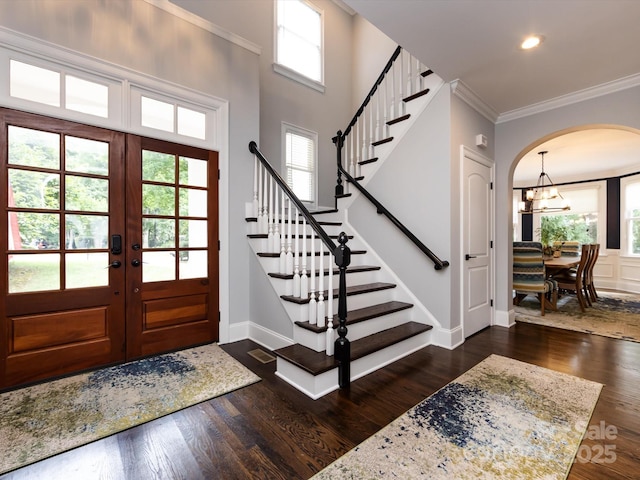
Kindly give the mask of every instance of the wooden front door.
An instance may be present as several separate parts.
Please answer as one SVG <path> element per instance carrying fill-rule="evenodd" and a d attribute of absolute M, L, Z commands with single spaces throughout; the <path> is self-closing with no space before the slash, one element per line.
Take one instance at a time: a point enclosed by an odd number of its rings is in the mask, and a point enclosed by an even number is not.
<path fill-rule="evenodd" d="M 170 350 L 217 340 L 218 314 L 217 277 L 217 154 L 166 143 L 162 154 L 166 155 L 169 146 L 176 158 L 173 188 L 162 167 L 153 172 L 158 178 L 150 179 L 144 172 L 142 147 L 147 140 L 113 131 L 0 108 L 0 209 L 6 229 L 0 237 L 3 267 L 0 283 L 2 298 L 0 309 L 1 350 L 0 389 Z M 174 259 L 175 276 L 170 275 L 166 256 Z M 174 213 L 165 203 L 174 189 Z M 170 245 L 170 221 L 174 221 L 174 244 Z M 194 207 L 199 201 L 205 201 L 205 206 Z"/>

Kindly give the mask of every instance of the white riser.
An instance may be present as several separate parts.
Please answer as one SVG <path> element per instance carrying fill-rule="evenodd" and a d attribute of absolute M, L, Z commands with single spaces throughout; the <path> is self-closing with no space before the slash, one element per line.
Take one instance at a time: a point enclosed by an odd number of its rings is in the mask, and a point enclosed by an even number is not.
<path fill-rule="evenodd" d="M 393 362 L 405 357 L 414 352 L 431 344 L 431 338 L 430 331 L 428 331 L 386 348 L 366 357 L 357 360 L 351 363 L 351 381 L 354 381 Z M 288 362 L 279 357 L 277 357 L 276 375 L 284 380 L 313 399 L 317 399 L 339 388 L 338 381 L 338 370 L 334 369 L 315 377 L 307 372 Z"/>

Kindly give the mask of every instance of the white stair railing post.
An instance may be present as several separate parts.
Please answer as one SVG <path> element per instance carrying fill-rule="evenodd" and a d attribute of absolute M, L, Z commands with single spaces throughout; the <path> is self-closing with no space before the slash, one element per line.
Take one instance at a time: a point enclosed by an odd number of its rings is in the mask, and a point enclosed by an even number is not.
<path fill-rule="evenodd" d="M 333 325 L 333 256 L 332 253 L 329 257 L 328 292 L 327 311 L 326 351 L 326 355 L 333 356 L 334 354 L 335 337 Z"/>
<path fill-rule="evenodd" d="M 374 109 L 374 103 L 373 98 L 371 98 L 368 105 L 369 115 L 369 127 L 368 150 L 368 158 L 372 158 L 374 155 L 374 149 L 373 142 L 376 142 L 375 135 L 375 131 L 374 118 L 375 114 Z"/>
<path fill-rule="evenodd" d="M 398 93 L 398 97 L 396 100 L 398 107 L 400 111 L 397 112 L 398 116 L 403 116 L 406 112 L 406 106 L 403 100 L 405 97 L 405 84 L 406 86 L 405 77 L 405 71 L 404 64 L 405 52 L 403 49 L 399 57 L 399 70 Z"/>
<path fill-rule="evenodd" d="M 300 298 L 307 299 L 309 296 L 309 281 L 307 271 L 307 240 L 306 242 L 307 233 L 306 235 L 307 229 L 306 218 L 303 218 L 302 231 L 303 240 L 302 243 L 302 270 L 300 278 Z"/>
<path fill-rule="evenodd" d="M 409 96 L 413 94 L 413 90 L 412 71 L 412 63 L 411 58 L 409 54 L 407 54 L 407 76 L 406 80 L 407 84 L 407 90 L 406 95 Z"/>
<path fill-rule="evenodd" d="M 272 176 L 269 179 L 268 200 L 269 199 L 268 203 L 267 218 L 268 225 L 267 248 L 267 252 L 271 253 L 274 251 L 273 240 L 274 242 L 273 207 L 273 198 L 274 180 Z"/>
<path fill-rule="evenodd" d="M 278 253 L 280 250 L 280 230 L 279 207 L 278 202 L 279 192 L 279 188 L 276 183 L 275 187 L 274 194 L 273 215 L 274 213 L 274 230 L 271 253 Z"/>
<path fill-rule="evenodd" d="M 288 202 L 288 216 L 287 237 L 286 264 L 285 273 L 289 275 L 293 274 L 293 262 L 292 241 L 293 243 L 292 234 L 292 204 L 291 199 L 287 198 Z"/>
<path fill-rule="evenodd" d="M 312 326 L 317 324 L 317 312 L 315 282 L 315 244 L 314 239 L 315 235 L 315 231 L 311 228 L 310 255 L 310 289 L 309 312 L 309 322 Z"/>
<path fill-rule="evenodd" d="M 286 230 L 285 219 L 286 221 L 285 212 L 285 194 L 283 189 L 281 192 L 281 212 L 282 232 L 280 240 L 280 253 L 279 274 L 286 274 Z"/>
<path fill-rule="evenodd" d="M 317 324 L 320 328 L 325 326 L 325 318 L 326 312 L 325 312 L 324 289 L 324 244 L 321 239 L 319 242 L 319 279 L 318 290 L 317 313 Z"/>
<path fill-rule="evenodd" d="M 390 89 L 391 87 L 390 106 L 390 115 L 391 119 L 397 118 L 401 115 L 397 112 L 396 99 L 396 85 L 397 63 L 397 59 L 393 63 L 390 71 L 391 75 L 391 82 Z"/>
<path fill-rule="evenodd" d="M 390 119 L 388 109 L 389 111 L 388 98 L 388 76 L 391 71 L 385 76 L 380 86 L 383 88 L 382 96 L 383 112 L 383 129 L 382 138 L 387 138 L 389 135 L 389 127 L 387 123 Z"/>
<path fill-rule="evenodd" d="M 304 244 L 305 239 L 300 239 L 299 232 L 298 211 L 296 208 L 295 223 L 295 240 L 294 263 L 293 292 L 293 296 L 297 298 L 301 297 L 300 272 L 299 268 L 300 254 L 299 247 L 301 240 Z"/>
<path fill-rule="evenodd" d="M 257 227 L 257 233 L 260 234 L 264 233 L 263 230 L 263 181 L 262 183 L 263 168 L 261 164 L 258 169 L 258 204 Z"/>
<path fill-rule="evenodd" d="M 258 192 L 258 175 L 259 161 L 257 155 L 254 155 L 254 162 L 255 160 L 254 166 L 253 189 L 253 216 L 256 217 L 256 221 L 258 219 L 260 211 L 259 209 Z"/>

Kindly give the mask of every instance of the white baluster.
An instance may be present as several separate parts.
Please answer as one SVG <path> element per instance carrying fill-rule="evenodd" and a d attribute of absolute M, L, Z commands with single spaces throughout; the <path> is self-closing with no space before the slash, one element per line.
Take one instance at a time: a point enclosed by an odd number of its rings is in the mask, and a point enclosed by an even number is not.
<path fill-rule="evenodd" d="M 319 281 L 318 290 L 317 313 L 317 324 L 320 328 L 325 326 L 325 317 L 326 313 L 325 309 L 324 292 L 324 243 L 320 239 L 319 252 Z"/>
<path fill-rule="evenodd" d="M 412 70 L 412 64 L 410 55 L 407 54 L 407 78 L 406 76 L 407 88 L 406 95 L 410 97 L 413 93 Z"/>
<path fill-rule="evenodd" d="M 257 233 L 259 234 L 263 233 L 263 224 L 262 226 L 263 218 L 263 196 L 262 187 L 263 189 L 262 175 L 263 169 L 261 164 L 258 170 L 258 204 L 257 227 Z"/>
<path fill-rule="evenodd" d="M 254 167 L 253 190 L 253 216 L 258 220 L 259 212 L 258 189 L 258 169 L 259 161 L 257 155 L 254 155 Z"/>
<path fill-rule="evenodd" d="M 366 108 L 364 108 L 363 113 L 360 119 L 360 123 L 362 124 L 362 129 L 361 144 L 360 157 L 363 161 L 368 159 L 368 151 L 366 143 L 367 142 L 366 133 Z M 355 171 L 353 176 L 356 176 Z"/>
<path fill-rule="evenodd" d="M 369 115 L 369 129 L 368 150 L 368 154 L 367 158 L 372 158 L 374 155 L 374 151 L 373 142 L 376 142 L 375 135 L 375 131 L 374 118 L 375 114 L 374 109 L 374 103 L 373 98 L 371 98 L 368 105 Z"/>
<path fill-rule="evenodd" d="M 382 82 L 376 90 L 375 94 L 376 114 L 376 126 L 375 139 L 379 140 L 383 138 L 382 125 L 382 104 L 381 106 L 382 99 L 381 90 Z"/>
<path fill-rule="evenodd" d="M 390 115 L 391 119 L 399 118 L 397 117 L 401 116 L 397 113 L 396 100 L 396 83 L 397 63 L 397 59 L 393 62 L 392 67 L 390 72 L 391 74 L 391 85 L 390 108 Z"/>
<path fill-rule="evenodd" d="M 398 93 L 398 97 L 396 100 L 398 107 L 399 111 L 397 112 L 398 116 L 403 116 L 406 112 L 406 105 L 403 100 L 405 97 L 405 80 L 404 82 L 405 73 L 404 62 L 405 52 L 406 51 L 402 50 L 399 59 L 399 70 Z"/>
<path fill-rule="evenodd" d="M 334 356 L 334 343 L 335 341 L 333 325 L 333 272 L 334 258 L 331 254 L 328 260 L 329 266 L 328 283 L 328 287 L 327 316 L 326 346 L 326 354 L 330 356 Z"/>
<path fill-rule="evenodd" d="M 274 191 L 274 204 L 273 208 L 274 216 L 274 225 L 273 246 L 272 253 L 278 253 L 280 250 L 280 242 L 281 244 L 280 235 L 280 230 L 279 207 L 278 205 L 279 189 L 277 185 Z"/>
<path fill-rule="evenodd" d="M 299 234 L 298 210 L 296 208 L 295 215 L 295 239 L 294 260 L 293 258 L 294 264 L 293 291 L 293 296 L 297 298 L 301 297 L 300 272 L 299 266 L 300 258 L 300 254 L 299 247 L 301 240 Z M 305 239 L 302 239 L 303 244 L 304 243 Z"/>
<path fill-rule="evenodd" d="M 302 243 L 302 270 L 300 280 L 300 297 L 304 299 L 309 298 L 309 280 L 307 270 L 307 248 L 306 235 L 307 229 L 306 218 L 303 218 L 302 235 L 303 238 Z"/>
<path fill-rule="evenodd" d="M 415 62 L 415 70 L 414 74 L 415 76 L 416 90 L 415 88 L 416 93 L 420 92 L 422 89 L 422 84 L 421 67 L 420 62 L 416 57 Z"/>
<path fill-rule="evenodd" d="M 383 117 L 383 127 L 382 138 L 385 138 L 389 136 L 389 128 L 387 122 L 390 120 L 388 110 L 388 76 L 390 72 L 387 72 L 387 74 L 383 80 L 382 85 L 381 83 L 383 89 L 382 93 Z"/>
<path fill-rule="evenodd" d="M 287 249 L 286 258 L 286 274 L 293 274 L 293 259 L 292 244 L 293 240 L 292 235 L 292 211 L 293 211 L 291 199 L 288 199 L 288 225 L 287 229 L 288 233 Z"/>
<path fill-rule="evenodd" d="M 310 271 L 310 290 L 309 313 L 309 322 L 312 326 L 317 324 L 317 310 L 315 284 L 315 244 L 314 239 L 315 235 L 315 231 L 311 228 L 310 256 L 311 254 L 310 264 L 311 262 Z"/>
<path fill-rule="evenodd" d="M 285 223 L 284 223 L 286 219 L 285 214 L 285 194 L 283 190 L 281 193 L 281 213 L 282 231 L 280 243 L 280 255 L 279 274 L 286 274 L 286 236 Z"/>
<path fill-rule="evenodd" d="M 273 189 L 274 181 L 272 176 L 269 180 L 268 196 L 267 223 L 268 221 L 267 252 L 273 252 L 274 248 L 273 244 L 274 238 L 273 212 Z"/>

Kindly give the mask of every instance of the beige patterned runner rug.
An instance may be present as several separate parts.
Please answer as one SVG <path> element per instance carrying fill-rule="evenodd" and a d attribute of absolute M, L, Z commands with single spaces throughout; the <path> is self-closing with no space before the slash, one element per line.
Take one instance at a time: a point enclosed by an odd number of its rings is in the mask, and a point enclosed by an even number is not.
<path fill-rule="evenodd" d="M 501 356 L 492 355 L 417 405 L 314 476 L 314 480 L 361 479 L 507 479 L 564 479 L 568 474 L 602 389 L 601 384 Z"/>
<path fill-rule="evenodd" d="M 586 307 L 586 312 L 582 313 L 575 295 L 566 295 L 558 300 L 558 311 L 552 311 L 546 310 L 545 316 L 541 316 L 540 305 L 536 298 L 526 297 L 519 305 L 514 307 L 516 321 L 554 327 L 632 341 L 640 343 L 640 295 L 629 293 L 598 291 L 599 299 L 590 307 Z"/>
<path fill-rule="evenodd" d="M 260 378 L 226 353 L 215 343 L 178 352 L 157 356 L 12 391 L 0 395 L 0 474 L 107 436 L 259 381 Z"/>

